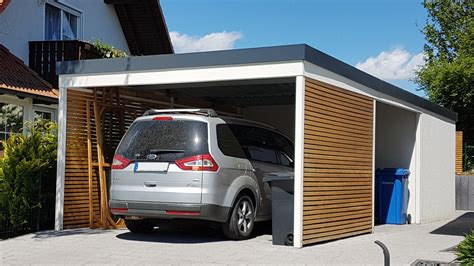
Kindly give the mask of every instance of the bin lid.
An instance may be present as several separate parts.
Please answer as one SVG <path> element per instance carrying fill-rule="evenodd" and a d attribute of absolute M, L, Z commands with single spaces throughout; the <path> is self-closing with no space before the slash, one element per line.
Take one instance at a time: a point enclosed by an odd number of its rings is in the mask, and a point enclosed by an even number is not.
<path fill-rule="evenodd" d="M 276 172 L 274 173 L 270 173 L 266 176 L 264 177 L 262 181 L 265 182 L 269 182 L 281 180 L 294 180 L 294 173 L 290 172 Z"/>
<path fill-rule="evenodd" d="M 411 173 L 410 172 L 408 169 L 404 168 L 384 168 L 380 169 L 376 169 L 376 175 L 390 175 L 403 176 L 407 176 Z"/>

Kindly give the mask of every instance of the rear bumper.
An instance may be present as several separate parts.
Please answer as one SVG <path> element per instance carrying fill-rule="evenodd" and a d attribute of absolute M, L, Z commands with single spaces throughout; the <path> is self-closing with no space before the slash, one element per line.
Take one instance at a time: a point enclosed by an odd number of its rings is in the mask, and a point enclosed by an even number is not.
<path fill-rule="evenodd" d="M 220 222 L 226 222 L 230 211 L 229 207 L 220 206 L 211 204 L 201 204 L 167 203 L 143 202 L 109 200 L 109 206 L 112 214 L 125 217 L 132 216 L 142 218 L 157 218 L 166 219 L 181 218 L 205 220 Z"/>

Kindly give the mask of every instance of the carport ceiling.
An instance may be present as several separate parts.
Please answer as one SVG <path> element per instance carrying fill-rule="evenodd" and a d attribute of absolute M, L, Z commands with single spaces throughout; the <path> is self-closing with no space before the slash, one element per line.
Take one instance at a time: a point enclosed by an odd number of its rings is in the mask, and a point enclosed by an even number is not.
<path fill-rule="evenodd" d="M 266 105 L 283 105 L 294 104 L 295 100 L 295 84 L 294 79 L 287 79 L 248 81 L 219 82 L 211 83 L 177 84 L 164 85 L 142 86 L 130 87 L 131 89 L 143 91 L 155 91 L 159 93 L 165 92 L 165 96 L 181 99 L 188 99 L 197 98 L 218 104 L 225 104 L 240 107 Z"/>

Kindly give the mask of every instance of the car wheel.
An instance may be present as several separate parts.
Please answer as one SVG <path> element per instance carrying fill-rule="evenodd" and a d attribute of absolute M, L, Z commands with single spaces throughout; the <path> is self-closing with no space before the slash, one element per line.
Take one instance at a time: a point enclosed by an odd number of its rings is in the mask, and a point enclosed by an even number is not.
<path fill-rule="evenodd" d="M 244 195 L 240 196 L 234 205 L 230 216 L 227 222 L 223 224 L 223 229 L 225 236 L 231 239 L 240 240 L 246 239 L 250 238 L 254 227 L 255 219 L 255 209 L 252 202 L 251 197 Z"/>
<path fill-rule="evenodd" d="M 155 226 L 155 224 L 152 220 L 148 219 L 136 220 L 129 220 L 125 219 L 125 224 L 128 230 L 133 233 L 148 233 L 152 232 Z"/>

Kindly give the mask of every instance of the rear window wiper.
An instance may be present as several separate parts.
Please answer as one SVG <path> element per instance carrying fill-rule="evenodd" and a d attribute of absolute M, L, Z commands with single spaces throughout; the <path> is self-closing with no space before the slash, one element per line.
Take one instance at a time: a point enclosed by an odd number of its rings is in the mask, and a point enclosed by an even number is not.
<path fill-rule="evenodd" d="M 152 153 L 185 153 L 186 151 L 187 150 L 175 149 L 150 149 L 149 152 Z"/>

